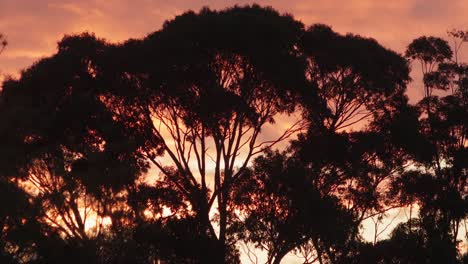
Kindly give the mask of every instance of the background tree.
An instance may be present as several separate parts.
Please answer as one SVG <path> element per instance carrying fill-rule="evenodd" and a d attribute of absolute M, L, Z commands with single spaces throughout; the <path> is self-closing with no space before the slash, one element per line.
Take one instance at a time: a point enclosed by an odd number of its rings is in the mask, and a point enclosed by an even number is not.
<path fill-rule="evenodd" d="M 453 53 L 448 43 L 444 40 L 436 37 L 431 37 L 423 36 L 414 40 L 409 44 L 405 53 L 406 57 L 412 60 L 417 60 L 420 64 L 423 77 L 426 78 L 435 71 L 436 71 L 439 65 L 449 61 L 452 57 Z M 425 82 L 424 85 L 424 96 L 428 97 L 432 95 L 432 87 Z"/>
<path fill-rule="evenodd" d="M 418 151 L 425 151 L 430 155 L 424 155 L 428 158 L 420 159 L 421 155 L 413 152 L 414 169 L 405 172 L 395 183 L 395 192 L 400 194 L 403 202 L 408 204 L 417 203 L 419 206 L 418 225 L 428 237 L 424 241 L 424 248 L 429 248 L 431 252 L 439 252 L 438 256 L 432 255 L 428 257 L 433 264 L 439 261 L 455 263 L 458 252 L 458 236 L 461 224 L 466 221 L 467 213 L 467 187 L 467 145 L 466 140 L 468 115 L 466 87 L 467 73 L 465 64 L 455 61 L 447 61 L 424 75 L 425 89 L 436 89 L 448 91 L 441 96 L 435 96 L 429 91 L 417 106 L 419 111 L 420 126 L 419 133 L 426 143 L 427 147 L 420 149 L 414 148 Z M 425 61 L 432 62 L 436 61 L 441 62 L 441 58 L 448 59 L 447 55 L 452 53 L 449 47 L 448 51 L 444 48 L 443 56 L 436 53 L 427 53 Z M 411 54 L 414 50 L 414 43 L 420 43 L 418 39 L 409 46 L 407 54 Z M 430 50 L 429 43 L 419 46 L 419 50 Z M 408 224 L 408 232 L 413 232 L 412 220 Z M 443 47 L 448 46 L 445 41 L 440 40 L 436 43 L 444 43 Z"/>

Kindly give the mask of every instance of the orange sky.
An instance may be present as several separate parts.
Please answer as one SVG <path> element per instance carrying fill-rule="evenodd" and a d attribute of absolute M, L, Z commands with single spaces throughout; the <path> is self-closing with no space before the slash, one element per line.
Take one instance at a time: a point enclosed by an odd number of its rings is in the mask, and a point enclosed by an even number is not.
<path fill-rule="evenodd" d="M 28 66 L 38 58 L 52 54 L 55 50 L 57 41 L 65 34 L 89 31 L 112 41 L 120 41 L 132 37 L 141 37 L 160 28 L 164 20 L 172 18 L 177 14 L 189 9 L 199 10 L 203 5 L 218 9 L 237 4 L 253 3 L 248 1 L 209 0 L 205 1 L 155 0 L 84 0 L 80 1 L 58 0 L 0 0 L 0 32 L 7 35 L 10 45 L 0 57 L 0 69 L 2 74 L 16 74 L 19 70 Z M 445 37 L 448 28 L 468 29 L 468 0 L 391 0 L 387 1 L 359 0 L 334 1 L 330 0 L 301 1 L 297 0 L 274 0 L 262 1 L 255 1 L 262 5 L 270 5 L 282 12 L 289 12 L 307 25 L 315 23 L 323 23 L 331 25 L 333 29 L 341 33 L 350 32 L 375 38 L 382 44 L 398 52 L 403 52 L 406 45 L 413 39 L 423 34 Z M 414 88 L 420 86 L 416 82 L 409 91 L 410 96 L 414 101 L 422 95 L 422 90 Z M 414 74 L 414 80 L 420 80 L 418 76 Z"/>
<path fill-rule="evenodd" d="M 85 31 L 95 32 L 97 36 L 113 41 L 120 41 L 130 38 L 137 38 L 159 29 L 164 21 L 189 9 L 199 10 L 202 6 L 208 6 L 214 9 L 224 8 L 236 4 L 247 4 L 253 2 L 247 1 L 210 0 L 203 1 L 157 0 L 86 0 L 78 1 L 56 0 L 0 0 L 0 32 L 5 34 L 10 44 L 0 57 L 0 74 L 15 74 L 39 58 L 50 55 L 55 52 L 57 42 L 63 35 Z M 332 26 L 334 30 L 343 33 L 349 32 L 374 38 L 385 46 L 401 53 L 413 39 L 422 35 L 432 35 L 446 38 L 447 29 L 455 28 L 468 30 L 468 0 L 345 0 L 341 1 L 323 0 L 308 1 L 292 0 L 277 0 L 263 1 L 259 0 L 255 2 L 264 5 L 270 5 L 282 12 L 290 13 L 307 25 L 315 23 L 323 23 Z M 415 80 L 409 87 L 408 93 L 413 103 L 423 95 L 418 71 L 414 71 L 412 75 Z M 462 57 L 468 58 L 468 44 Z"/>

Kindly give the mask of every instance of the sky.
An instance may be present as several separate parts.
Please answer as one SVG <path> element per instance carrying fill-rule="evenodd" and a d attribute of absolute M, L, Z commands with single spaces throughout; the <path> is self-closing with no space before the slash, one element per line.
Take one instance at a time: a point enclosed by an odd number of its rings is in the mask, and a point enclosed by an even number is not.
<path fill-rule="evenodd" d="M 98 36 L 113 42 L 119 42 L 131 38 L 140 38 L 161 28 L 164 21 L 190 9 L 198 10 L 204 6 L 217 10 L 237 4 L 241 5 L 254 3 L 250 1 L 209 0 L 205 1 L 157 0 L 84 0 L 80 1 L 56 0 L 0 0 L 0 32 L 7 36 L 9 45 L 0 57 L 0 75 L 10 75 L 17 76 L 20 71 L 39 59 L 53 54 L 56 50 L 56 43 L 66 34 L 80 33 L 84 31 L 93 32 Z M 259 1 L 255 3 L 273 7 L 283 13 L 291 14 L 307 26 L 316 23 L 328 24 L 336 31 L 342 33 L 352 33 L 374 38 L 384 46 L 400 53 L 404 52 L 406 46 L 415 38 L 424 35 L 447 37 L 446 31 L 454 28 L 468 30 L 468 0 L 389 0 L 385 1 L 373 0 L 348 0 L 344 1 L 322 0 L 309 1 L 291 0 L 281 0 Z M 409 85 L 408 94 L 413 103 L 423 96 L 419 72 L 416 67 L 412 74 L 414 82 Z M 468 58 L 468 49 L 461 57 Z"/>
<path fill-rule="evenodd" d="M 53 54 L 56 50 L 56 43 L 66 34 L 80 33 L 84 31 L 93 32 L 98 36 L 116 42 L 132 38 L 142 37 L 161 28 L 163 22 L 189 9 L 198 10 L 205 5 L 216 10 L 237 4 L 241 5 L 254 3 L 250 1 L 209 0 L 205 1 L 157 0 L 84 0 L 80 1 L 60 0 L 0 0 L 0 32 L 6 35 L 10 44 L 0 58 L 0 74 L 8 74 L 17 75 L 20 70 L 26 68 L 39 58 Z M 316 23 L 323 23 L 332 26 L 334 30 L 343 33 L 352 33 L 374 38 L 387 48 L 403 53 L 406 46 L 413 39 L 422 35 L 430 35 L 446 37 L 446 31 L 453 28 L 464 29 L 468 28 L 468 20 L 465 16 L 468 12 L 468 0 L 392 0 L 386 1 L 364 0 L 348 0 L 344 1 L 322 0 L 309 1 L 293 0 L 271 0 L 265 1 L 257 0 L 258 4 L 271 6 L 283 13 L 290 13 L 307 26 Z M 408 94 L 413 101 L 419 99 L 423 93 L 419 83 L 415 81 Z M 414 80 L 420 79 L 415 70 Z"/>

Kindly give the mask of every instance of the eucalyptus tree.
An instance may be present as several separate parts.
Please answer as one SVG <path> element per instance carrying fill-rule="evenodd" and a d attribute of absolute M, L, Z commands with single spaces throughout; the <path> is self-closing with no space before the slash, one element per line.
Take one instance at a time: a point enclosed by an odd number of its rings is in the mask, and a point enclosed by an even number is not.
<path fill-rule="evenodd" d="M 267 152 L 266 154 L 255 159 L 251 173 L 243 179 L 242 184 L 238 185 L 234 193 L 236 208 L 240 210 L 238 222 L 230 226 L 236 238 L 267 252 L 267 259 L 265 263 L 280 263 L 287 254 L 294 253 L 299 253 L 310 263 L 318 262 L 323 263 L 330 258 L 339 258 L 335 255 L 342 254 L 333 251 L 345 246 L 352 235 L 352 229 L 355 224 L 355 218 L 345 207 L 337 197 L 330 195 L 323 195 L 313 184 L 314 176 L 305 164 L 301 160 L 287 152 Z M 305 249 L 310 249 L 307 253 Z"/>
<path fill-rule="evenodd" d="M 431 37 L 423 36 L 414 40 L 409 44 L 405 53 L 406 57 L 419 62 L 421 68 L 421 72 L 424 78 L 437 70 L 439 65 L 442 65 L 447 62 L 453 57 L 453 53 L 447 41 L 437 37 Z M 424 88 L 424 96 L 428 97 L 432 95 L 432 87 L 425 83 Z"/>
<path fill-rule="evenodd" d="M 145 125 L 146 139 L 142 152 L 145 156 L 160 173 L 159 181 L 172 185 L 186 200 L 190 206 L 191 213 L 201 224 L 201 231 L 215 242 L 216 250 L 208 249 L 207 256 L 213 256 L 215 252 L 220 252 L 217 262 L 229 254 L 227 247 L 234 248 L 232 242 L 228 241 L 227 227 L 232 220 L 228 205 L 231 201 L 231 189 L 235 187 L 253 157 L 291 135 L 300 128 L 300 123 L 296 123 L 281 133 L 278 138 L 265 138 L 261 135 L 262 129 L 278 115 L 292 113 L 295 109 L 295 90 L 305 87 L 304 64 L 296 49 L 303 25 L 288 15 L 281 15 L 275 10 L 254 5 L 215 11 L 205 8 L 198 13 L 188 12 L 166 22 L 161 30 L 149 35 L 145 39 L 129 41 L 116 51 L 114 72 L 106 74 L 108 82 L 116 84 L 118 95 L 112 105 L 120 103 L 128 109 L 133 109 L 138 122 Z M 215 211 L 215 218 L 210 217 Z"/>
<path fill-rule="evenodd" d="M 419 136 L 425 143 L 425 148 L 413 148 L 411 160 L 414 164 L 413 169 L 402 174 L 394 183 L 394 193 L 399 193 L 403 203 L 420 205 L 418 217 L 420 226 L 427 235 L 424 246 L 440 253 L 445 262 L 455 262 L 458 252 L 460 228 L 467 219 L 467 181 L 467 126 L 468 122 L 467 85 L 468 75 L 467 66 L 456 59 L 454 61 L 450 60 L 452 51 L 445 40 L 429 42 L 421 42 L 421 39 L 436 40 L 432 37 L 415 39 L 408 47 L 407 54 L 412 54 L 409 59 L 419 59 L 424 58 L 423 63 L 438 63 L 438 67 L 434 67 L 423 76 L 427 95 L 416 105 L 419 116 Z M 443 91 L 440 96 L 431 94 L 434 88 Z M 463 34 L 459 33 L 460 41 L 465 41 Z M 414 229 L 409 221 L 409 233 Z M 460 44 L 454 48 L 459 52 Z M 445 47 L 436 49 L 432 46 Z M 408 142 L 409 147 L 413 144 Z M 425 152 L 423 156 L 420 152 Z"/>
<path fill-rule="evenodd" d="M 304 62 L 296 49 L 303 25 L 288 15 L 281 15 L 275 10 L 254 5 L 213 11 L 206 8 L 197 13 L 190 11 L 166 22 L 162 29 L 142 39 L 114 45 L 88 34 L 65 37 L 59 44 L 57 53 L 41 60 L 22 72 L 20 79 L 6 80 L 2 93 L 2 124 L 9 124 L 2 127 L 2 174 L 28 190 L 28 195 L 42 210 L 36 220 L 49 227 L 71 247 L 90 249 L 84 256 L 99 254 L 96 239 L 105 238 L 110 221 L 110 228 L 123 231 L 134 224 L 141 230 L 165 230 L 171 234 L 175 244 L 192 234 L 201 246 L 195 257 L 188 251 L 157 252 L 168 258 L 173 255 L 188 254 L 187 258 L 199 263 L 209 259 L 218 263 L 237 261 L 233 244 L 228 238 L 227 229 L 232 213 L 228 211 L 232 189 L 244 174 L 251 158 L 300 130 L 300 123 L 295 123 L 276 138 L 262 138 L 261 131 L 268 123 L 273 123 L 277 114 L 291 114 L 296 108 L 296 90 L 305 87 Z M 138 184 L 138 178 L 147 172 L 151 163 L 161 175 L 152 186 Z M 186 228 L 193 228 L 193 233 L 179 231 L 174 225 Z M 163 215 L 167 208 L 174 217 L 168 219 Z M 148 241 L 148 234 L 140 237 L 141 241 Z"/>
<path fill-rule="evenodd" d="M 384 212 L 395 205 L 386 195 L 386 187 L 390 179 L 399 174 L 406 165 L 405 152 L 402 144 L 396 142 L 401 138 L 402 120 L 411 111 L 405 93 L 407 84 L 410 80 L 408 64 L 402 56 L 382 46 L 373 39 L 350 34 L 342 35 L 323 25 L 313 25 L 305 32 L 302 42 L 304 53 L 307 57 L 308 65 L 306 73 L 311 87 L 316 87 L 319 104 L 312 100 L 304 101 L 306 108 L 306 116 L 310 123 L 308 132 L 302 135 L 293 145 L 299 157 L 306 166 L 312 169 L 314 187 L 326 196 L 335 196 L 355 218 L 350 240 L 355 242 L 358 238 L 360 224 L 366 219 L 376 214 Z M 336 263 L 339 259 L 332 259 L 332 263 Z"/>
<path fill-rule="evenodd" d="M 311 114 L 307 117 L 313 122 L 312 127 L 322 128 L 332 131 L 343 131 L 347 129 L 363 127 L 386 108 L 402 102 L 409 78 L 409 69 L 407 63 L 399 54 L 384 47 L 373 39 L 351 34 L 342 35 L 333 31 L 328 25 L 316 24 L 309 27 L 302 37 L 301 49 L 307 61 L 306 75 L 310 88 L 306 91 L 304 103 Z M 315 102 L 310 96 L 316 94 L 320 102 Z"/>
<path fill-rule="evenodd" d="M 107 44 L 91 35 L 84 34 L 79 36 L 66 37 L 58 44 L 58 52 L 50 57 L 42 59 L 21 73 L 20 79 L 7 79 L 3 85 L 1 106 L 2 164 L 1 176 L 27 192 L 27 201 L 40 209 L 32 216 L 35 221 L 48 228 L 41 231 L 48 237 L 54 236 L 67 247 L 75 248 L 77 253 L 82 247 L 92 255 L 95 249 L 94 240 L 102 235 L 105 229 L 104 219 L 114 221 L 116 213 L 122 208 L 123 190 L 133 184 L 136 178 L 147 170 L 147 162 L 137 153 L 138 141 L 133 127 L 114 119 L 103 101 L 107 93 L 97 85 L 95 75 L 97 71 L 95 61 L 107 48 Z M 37 250 L 46 249 L 45 241 L 34 241 Z M 48 250 L 52 255 L 57 254 Z"/>
<path fill-rule="evenodd" d="M 244 179 L 244 184 L 235 192 L 237 205 L 244 217 L 231 227 L 242 240 L 268 252 L 268 263 L 279 263 L 287 253 L 302 253 L 310 263 L 317 261 L 321 263 L 346 263 L 360 242 L 359 229 L 363 220 L 387 209 L 385 186 L 389 179 L 401 171 L 404 165 L 405 154 L 401 144 L 396 142 L 402 136 L 397 133 L 402 128 L 399 123 L 409 109 L 404 93 L 409 79 L 409 69 L 405 59 L 396 53 L 383 47 L 374 40 L 350 34 L 340 35 L 324 25 L 312 25 L 301 37 L 299 51 L 306 61 L 305 77 L 307 81 L 306 86 L 299 90 L 303 113 L 309 129 L 300 135 L 298 140 L 293 141 L 288 151 L 281 153 L 270 152 L 256 159 L 250 176 Z"/>
<path fill-rule="evenodd" d="M 386 210 L 384 187 L 390 178 L 399 173 L 405 164 L 405 153 L 401 143 L 394 141 L 401 137 L 402 119 L 411 112 L 405 92 L 409 77 L 409 66 L 402 56 L 382 46 L 373 39 L 350 34 L 342 35 L 335 32 L 329 27 L 321 24 L 311 26 L 304 35 L 302 42 L 304 53 L 307 57 L 308 65 L 306 73 L 310 87 L 315 87 L 319 103 L 305 97 L 306 118 L 310 121 L 309 130 L 294 144 L 305 163 L 314 168 L 317 179 L 315 183 L 324 194 L 338 195 L 358 217 L 361 221 L 377 212 Z"/>

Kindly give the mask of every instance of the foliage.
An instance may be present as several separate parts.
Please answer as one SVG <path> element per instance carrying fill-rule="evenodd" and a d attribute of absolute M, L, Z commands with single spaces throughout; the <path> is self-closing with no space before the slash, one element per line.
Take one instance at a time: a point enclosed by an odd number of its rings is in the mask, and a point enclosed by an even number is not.
<path fill-rule="evenodd" d="M 188 263 L 240 263 L 241 245 L 267 251 L 267 263 L 280 263 L 287 254 L 301 255 L 306 263 L 465 263 L 467 258 L 460 250 L 460 235 L 468 216 L 468 143 L 468 66 L 459 61 L 458 55 L 467 35 L 464 31 L 455 30 L 448 32 L 456 44 L 453 49 L 441 38 L 423 36 L 410 43 L 404 57 L 382 46 L 374 39 L 351 34 L 341 35 L 325 25 L 316 24 L 307 28 L 289 14 L 281 14 L 272 8 L 253 5 L 232 7 L 220 11 L 203 8 L 198 12 L 188 11 L 166 22 L 161 29 L 143 38 L 112 44 L 89 33 L 65 36 L 52 56 L 41 59 L 23 71 L 20 77 L 5 80 L 0 96 L 0 198 L 0 262 L 5 263 Z M 366 242 L 361 235 L 363 223 L 370 218 L 380 222 L 391 208 L 410 208 L 409 221 L 398 224 L 388 238 Z M 412 61 L 422 64 L 425 98 L 412 106 L 405 95 Z M 281 115 L 299 118 L 285 129 L 274 122 Z M 278 144 L 292 137 L 289 147 L 275 151 Z M 269 139 L 268 126 L 273 126 L 277 136 Z M 1 53 L 7 42 L 0 34 Z"/>

